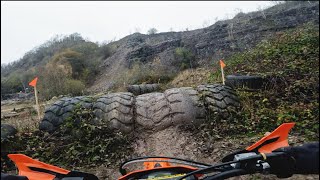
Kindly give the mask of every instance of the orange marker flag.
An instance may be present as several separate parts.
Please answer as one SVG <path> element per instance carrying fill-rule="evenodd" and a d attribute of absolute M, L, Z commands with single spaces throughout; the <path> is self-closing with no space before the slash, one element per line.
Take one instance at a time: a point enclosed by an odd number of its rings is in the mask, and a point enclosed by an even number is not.
<path fill-rule="evenodd" d="M 221 60 L 220 59 L 220 64 L 221 68 L 224 68 L 226 66 L 224 62 Z"/>
<path fill-rule="evenodd" d="M 39 106 L 37 93 L 38 93 L 36 85 L 37 83 L 38 77 L 34 78 L 29 84 L 29 85 L 34 87 L 35 96 L 36 104 L 37 111 L 39 122 L 41 120 L 40 113 L 40 107 Z"/>
<path fill-rule="evenodd" d="M 224 70 L 223 68 L 226 66 L 225 64 L 221 59 L 220 61 L 220 65 L 221 69 L 222 79 L 223 85 L 225 85 Z"/>
<path fill-rule="evenodd" d="M 37 83 L 38 77 L 36 77 L 36 78 L 32 80 L 29 84 L 31 86 L 35 87 Z"/>

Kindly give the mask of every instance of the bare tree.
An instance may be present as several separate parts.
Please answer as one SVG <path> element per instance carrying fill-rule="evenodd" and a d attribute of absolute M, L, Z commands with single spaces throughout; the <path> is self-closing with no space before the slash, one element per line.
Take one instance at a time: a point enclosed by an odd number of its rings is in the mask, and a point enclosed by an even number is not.
<path fill-rule="evenodd" d="M 207 20 L 205 20 L 202 24 L 202 26 L 203 28 L 208 27 L 208 23 L 209 24 Z"/>
<path fill-rule="evenodd" d="M 284 3 L 284 1 L 276 1 L 273 0 L 270 2 L 274 5 L 278 5 Z"/>
<path fill-rule="evenodd" d="M 264 19 L 266 19 L 266 16 L 262 7 L 261 7 L 259 4 L 258 9 L 262 14 Z"/>
<path fill-rule="evenodd" d="M 233 22 L 231 22 L 228 26 L 228 31 L 229 39 L 232 40 L 234 39 L 233 32 Z"/>
<path fill-rule="evenodd" d="M 142 30 L 138 27 L 135 27 L 135 31 L 134 29 L 135 33 L 140 33 L 141 31 Z"/>
<path fill-rule="evenodd" d="M 148 30 L 148 34 L 151 35 L 151 34 L 155 34 L 159 31 L 155 28 L 152 28 Z"/>

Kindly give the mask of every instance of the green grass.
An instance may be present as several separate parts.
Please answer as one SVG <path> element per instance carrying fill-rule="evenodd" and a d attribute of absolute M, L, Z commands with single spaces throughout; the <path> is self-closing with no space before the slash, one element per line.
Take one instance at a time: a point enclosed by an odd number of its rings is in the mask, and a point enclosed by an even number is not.
<path fill-rule="evenodd" d="M 236 117 L 240 123 L 238 125 L 243 129 L 242 133 L 250 133 L 260 131 L 268 131 L 285 122 L 297 122 L 293 131 L 306 136 L 308 140 L 318 140 L 319 126 L 319 27 L 311 24 L 305 24 L 304 26 L 284 32 L 279 33 L 274 37 L 266 41 L 262 42 L 252 49 L 243 53 L 239 53 L 225 60 L 227 66 L 225 69 L 226 74 L 259 75 L 269 80 L 267 86 L 256 92 L 248 92 L 241 89 L 236 90 L 239 96 L 242 104 L 242 109 Z M 219 72 L 211 75 L 209 81 L 213 82 L 218 79 Z"/>

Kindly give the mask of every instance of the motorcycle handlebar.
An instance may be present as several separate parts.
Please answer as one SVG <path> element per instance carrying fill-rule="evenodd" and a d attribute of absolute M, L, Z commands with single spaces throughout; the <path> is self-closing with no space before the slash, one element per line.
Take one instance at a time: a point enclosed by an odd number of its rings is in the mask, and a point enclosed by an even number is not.
<path fill-rule="evenodd" d="M 219 167 L 226 167 L 230 168 L 231 164 L 241 163 L 242 164 L 250 164 L 254 166 L 240 166 L 240 168 L 235 168 L 226 170 L 219 173 L 205 178 L 205 180 L 213 180 L 227 178 L 242 175 L 248 174 L 252 174 L 258 172 L 262 172 L 266 170 L 264 167 L 259 167 L 255 166 L 259 160 L 266 161 L 269 159 L 276 158 L 277 158 L 286 154 L 283 152 L 272 152 L 274 153 L 264 154 L 259 154 L 247 157 L 239 160 L 227 162 L 215 165 L 205 168 L 197 170 L 187 174 L 184 176 L 178 178 L 177 180 L 181 180 L 190 176 L 196 174 L 208 173 L 216 171 Z"/>

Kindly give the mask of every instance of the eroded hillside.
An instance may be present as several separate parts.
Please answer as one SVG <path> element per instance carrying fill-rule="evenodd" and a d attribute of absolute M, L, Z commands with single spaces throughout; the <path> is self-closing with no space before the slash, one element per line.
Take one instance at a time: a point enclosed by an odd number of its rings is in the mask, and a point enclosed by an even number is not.
<path fill-rule="evenodd" d="M 181 32 L 172 32 L 149 35 L 145 35 L 137 33 L 126 37 L 116 42 L 109 44 L 115 48 L 115 53 L 103 62 L 103 70 L 95 83 L 90 89 L 97 92 L 109 89 L 114 86 L 125 83 L 138 83 L 130 79 L 124 77 L 122 72 L 131 70 L 135 63 L 140 65 L 140 71 L 147 67 L 150 69 L 156 69 L 152 72 L 158 77 L 141 79 L 154 83 L 160 79 L 165 79 L 164 74 L 170 75 L 183 69 L 197 66 L 204 67 L 212 64 L 213 60 L 224 58 L 225 59 L 238 52 L 249 50 L 261 41 L 269 38 L 283 31 L 294 28 L 308 22 L 318 24 L 319 6 L 319 2 L 306 3 L 308 2 L 292 2 L 272 7 L 263 11 L 254 12 L 246 14 L 240 13 L 232 19 L 223 21 L 218 21 L 213 25 L 203 29 Z"/>

